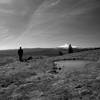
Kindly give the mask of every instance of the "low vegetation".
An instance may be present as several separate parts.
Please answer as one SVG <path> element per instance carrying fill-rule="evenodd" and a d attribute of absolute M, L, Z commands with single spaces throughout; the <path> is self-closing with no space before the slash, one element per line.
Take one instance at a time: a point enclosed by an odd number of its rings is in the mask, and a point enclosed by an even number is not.
<path fill-rule="evenodd" d="M 100 50 L 98 49 L 99 50 L 84 51 L 76 53 L 68 54 L 61 56 L 54 57 L 38 56 L 32 56 L 31 59 L 27 59 L 23 62 L 19 62 L 18 59 L 17 59 L 13 57 L 7 57 L 6 60 L 3 57 L 2 60 L 3 62 L 3 58 L 6 63 L 0 66 L 0 100 L 100 100 L 100 63 L 99 59 L 100 55 Z M 62 69 L 56 71 L 54 61 L 61 60 L 90 60 L 94 62 L 89 63 L 86 65 L 84 67 L 68 71 L 62 73 Z M 7 63 L 8 60 L 9 63 Z"/>

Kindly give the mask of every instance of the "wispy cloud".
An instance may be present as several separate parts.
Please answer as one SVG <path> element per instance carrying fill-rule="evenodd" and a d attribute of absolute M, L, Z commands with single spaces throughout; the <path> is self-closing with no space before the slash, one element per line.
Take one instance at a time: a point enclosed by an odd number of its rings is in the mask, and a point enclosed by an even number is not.
<path fill-rule="evenodd" d="M 14 11 L 13 10 L 1 9 L 0 8 L 0 13 L 10 14 L 14 14 Z"/>
<path fill-rule="evenodd" d="M 14 0 L 0 0 L 0 4 L 7 4 L 12 2 Z"/>
<path fill-rule="evenodd" d="M 48 7 L 52 7 L 58 5 L 56 4 L 60 3 L 61 0 L 51 0 L 50 5 L 49 3 Z"/>
<path fill-rule="evenodd" d="M 0 26 L 0 38 L 3 42 L 4 41 L 10 37 L 9 32 L 10 31 L 6 28 L 2 26 Z"/>
<path fill-rule="evenodd" d="M 80 1 L 76 3 L 71 7 L 69 7 L 69 15 L 75 16 L 73 15 L 77 16 L 75 15 L 80 15 L 88 12 L 93 10 L 94 9 L 99 8 L 100 6 L 99 2 L 94 0 L 80 0 Z"/>
<path fill-rule="evenodd" d="M 29 24 L 27 30 L 22 34 L 26 34 L 30 32 L 34 25 L 37 26 L 39 26 L 37 25 L 41 23 L 41 22 L 45 22 L 41 20 L 40 22 L 38 20 L 36 24 L 35 22 L 35 25 L 33 20 L 36 18 L 37 20 L 39 17 L 42 18 L 42 16 L 45 12 L 45 10 L 50 9 L 48 8 L 56 5 L 59 3 L 60 3 L 61 0 L 44 0 L 38 7 L 34 12 L 31 18 L 31 22 Z"/>
<path fill-rule="evenodd" d="M 62 44 L 61 47 L 69 47 L 67 46 L 69 45 L 64 42 L 66 39 L 72 43 L 74 45 L 78 44 L 83 44 L 83 42 L 87 40 L 91 42 L 92 40 L 92 35 L 94 39 L 94 37 L 93 33 L 96 33 L 95 37 L 99 36 L 98 34 L 100 30 L 99 25 L 100 27 L 100 22 L 99 18 L 100 14 L 99 13 L 100 1 L 98 0 L 0 0 L 0 39 L 3 40 L 13 38 L 14 40 L 17 39 L 23 43 L 25 47 L 27 41 L 27 45 L 34 44 L 33 42 L 43 43 L 43 44 L 47 43 L 47 46 L 51 46 L 49 44 L 53 45 Z M 1 23 L 3 21 L 5 22 L 2 26 Z M 86 39 L 86 38 L 90 38 L 91 39 Z"/>

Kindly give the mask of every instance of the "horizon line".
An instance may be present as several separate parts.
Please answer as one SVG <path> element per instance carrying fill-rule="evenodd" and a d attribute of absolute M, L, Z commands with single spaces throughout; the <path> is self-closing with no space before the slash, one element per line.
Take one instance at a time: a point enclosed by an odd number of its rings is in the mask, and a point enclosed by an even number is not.
<path fill-rule="evenodd" d="M 69 47 L 22 47 L 22 49 L 61 49 L 59 48 L 63 49 L 67 49 Z M 100 47 L 99 46 L 95 47 L 75 47 L 71 46 L 74 48 L 85 49 L 90 49 L 88 48 L 92 49 L 96 49 L 94 48 L 100 49 Z M 3 51 L 8 50 L 18 50 L 20 48 L 9 48 L 7 49 L 0 49 L 0 51 L 2 51 L 5 50 Z"/>

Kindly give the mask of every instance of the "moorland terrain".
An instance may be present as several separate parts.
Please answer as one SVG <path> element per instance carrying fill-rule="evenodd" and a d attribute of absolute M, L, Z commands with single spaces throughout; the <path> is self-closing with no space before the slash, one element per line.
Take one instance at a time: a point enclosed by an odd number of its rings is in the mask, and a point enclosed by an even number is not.
<path fill-rule="evenodd" d="M 58 49 L 43 49 L 37 48 L 39 49 L 29 49 L 31 50 L 25 49 L 24 52 L 24 60 L 25 61 L 21 62 L 18 61 L 17 50 L 14 50 L 0 51 L 0 100 L 100 100 L 100 50 L 99 48 L 91 49 L 76 49 L 75 48 L 74 53 L 68 54 L 66 49 L 56 48 Z M 66 66 L 60 66 L 54 63 L 57 62 L 62 61 L 66 61 L 67 60 L 79 61 L 77 60 L 90 61 L 81 67 L 70 69 L 72 70 L 65 70 Z M 59 55 L 59 51 L 63 51 L 63 55 Z"/>

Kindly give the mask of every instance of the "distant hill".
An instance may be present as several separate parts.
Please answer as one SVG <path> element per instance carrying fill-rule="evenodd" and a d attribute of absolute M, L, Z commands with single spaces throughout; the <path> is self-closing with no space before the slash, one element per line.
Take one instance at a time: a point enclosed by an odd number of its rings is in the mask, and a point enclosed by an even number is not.
<path fill-rule="evenodd" d="M 24 50 L 24 55 L 27 56 L 27 55 L 30 56 L 59 56 L 59 54 L 60 50 L 63 54 L 64 55 L 68 53 L 68 49 L 66 48 L 26 48 L 22 49 Z M 0 57 L 9 56 L 17 56 L 17 49 L 13 49 L 15 50 L 0 50 Z M 89 50 L 93 50 L 100 49 L 100 48 L 73 48 L 74 53 L 77 52 L 85 51 Z"/>

